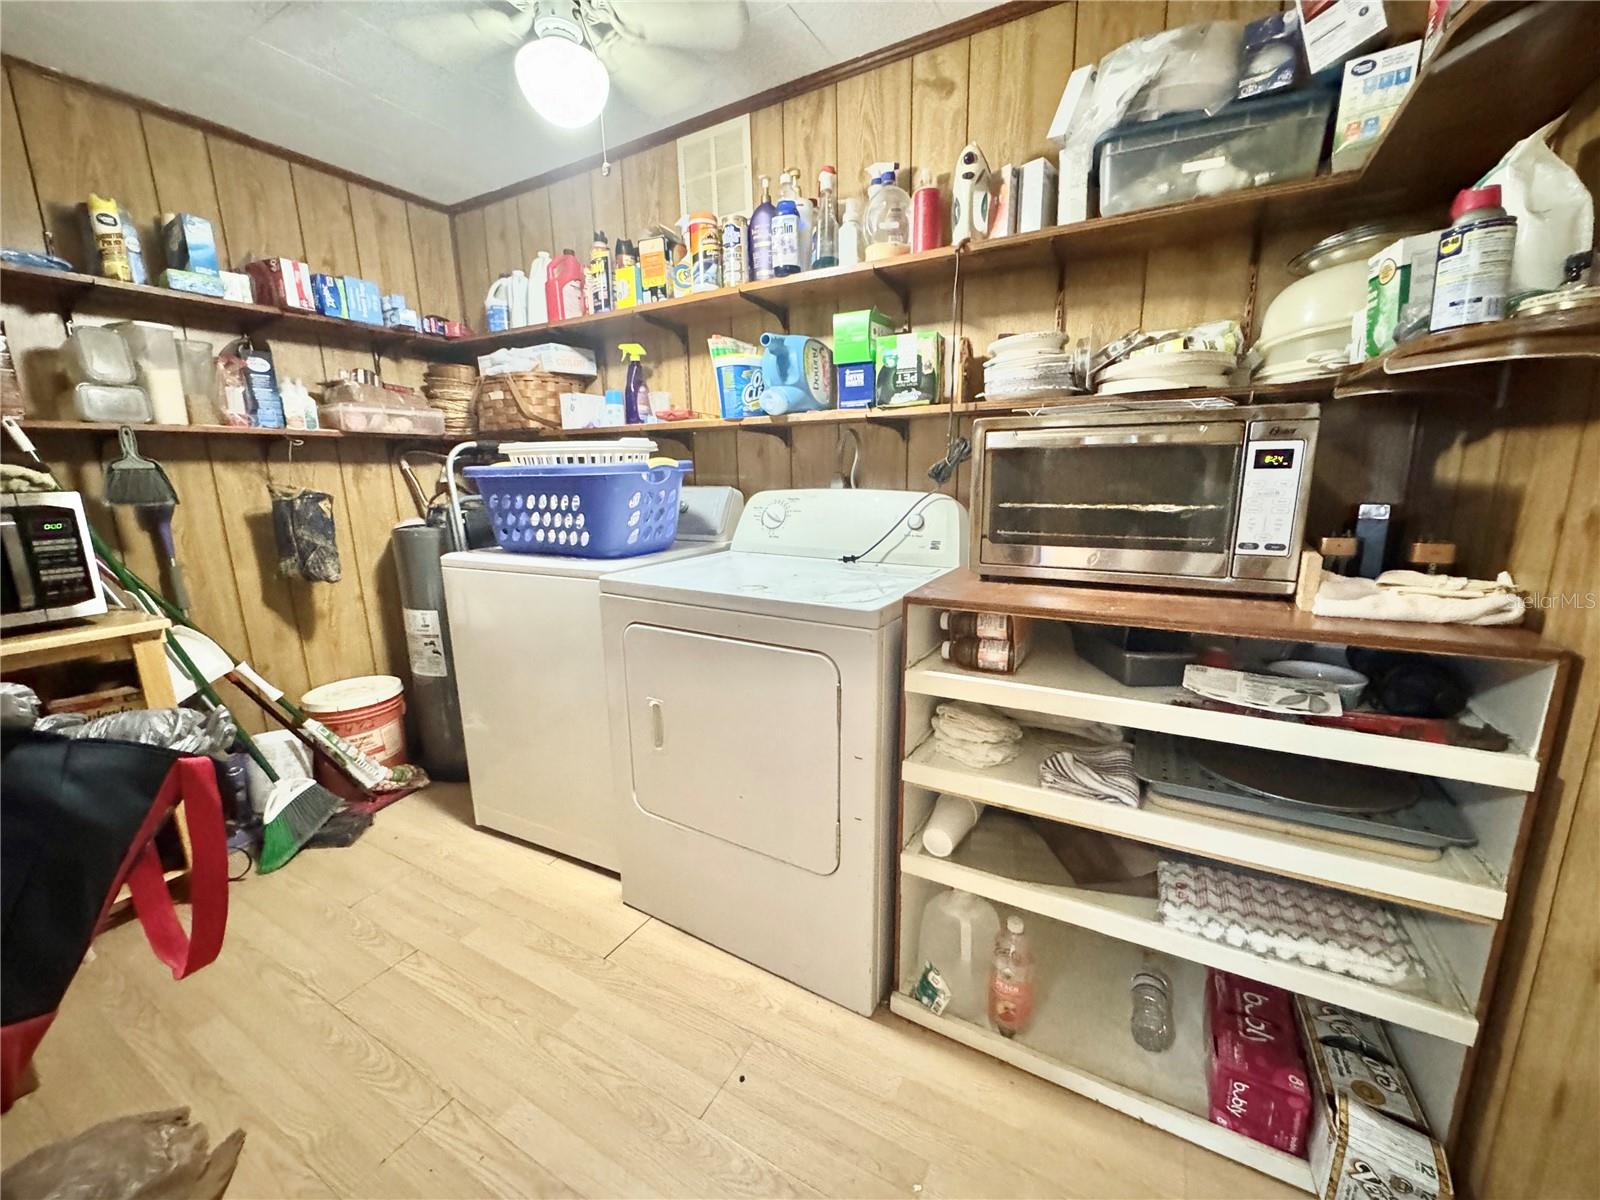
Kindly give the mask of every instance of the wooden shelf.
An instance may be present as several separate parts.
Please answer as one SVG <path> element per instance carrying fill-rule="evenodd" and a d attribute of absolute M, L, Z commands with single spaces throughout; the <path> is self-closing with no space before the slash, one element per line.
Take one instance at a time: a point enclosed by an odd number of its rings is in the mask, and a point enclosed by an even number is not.
<path fill-rule="evenodd" d="M 367 439 L 397 441 L 451 442 L 469 439 L 447 434 L 387 433 L 350 432 L 330 429 L 308 430 L 217 425 L 169 425 L 149 423 L 137 423 L 132 426 L 138 434 L 268 438 L 325 439 Z M 121 427 L 120 423 L 23 418 L 20 423 L 27 432 L 67 432 L 115 435 Z"/>
<path fill-rule="evenodd" d="M 1155 897 L 1122 894 L 1011 876 L 1018 863 L 1055 860 L 1039 834 L 1021 817 L 990 810 L 948 859 L 925 854 L 918 835 L 900 855 L 901 873 L 985 897 L 996 904 L 1036 914 L 1121 941 L 1281 987 L 1463 1045 L 1474 1044 L 1479 1022 L 1456 980 L 1456 976 L 1420 919 L 1405 909 L 1395 910 L 1422 964 L 1423 978 L 1394 986 L 1373 983 L 1298 962 L 1282 960 L 1174 929 L 1161 921 Z"/>
<path fill-rule="evenodd" d="M 0 263 L 0 292 L 7 301 L 70 312 L 78 309 L 105 310 L 114 316 L 204 328 L 219 327 L 245 334 L 261 333 L 316 338 L 323 341 L 371 348 L 378 353 L 410 353 L 429 358 L 468 359 L 463 342 L 299 311 L 95 277 L 91 275 Z"/>
<path fill-rule="evenodd" d="M 904 760 L 901 779 L 908 785 L 967 798 L 979 803 L 1258 870 L 1479 921 L 1501 919 L 1506 905 L 1505 880 L 1471 849 L 1451 847 L 1436 861 L 1418 861 L 1150 806 L 1135 808 L 1074 796 L 1039 785 L 1038 763 L 1060 745 L 1045 731 L 1030 730 L 1018 757 L 1008 764 L 986 769 L 969 768 L 937 752 L 929 737 Z"/>
<path fill-rule="evenodd" d="M 1353 645 L 1379 649 L 1496 659 L 1554 661 L 1566 658 L 1568 652 L 1541 640 L 1539 633 L 1526 628 L 1427 624 L 1316 617 L 1285 600 L 1218 595 L 985 580 L 968 569 L 947 574 L 907 595 L 907 603 L 952 609 L 1003 612 L 1049 620 L 1083 622 L 1282 641 Z"/>
<path fill-rule="evenodd" d="M 908 979 L 890 996 L 890 1008 L 895 1014 L 1294 1186 L 1312 1191 L 1309 1163 L 1212 1123 L 1208 1118 L 1207 1041 L 1204 1028 L 1205 969 L 1183 959 L 1149 953 L 1139 947 L 1047 921 L 1029 922 L 1037 960 L 1035 1017 L 1015 1038 L 1005 1038 L 987 1025 L 947 1013 L 936 1016 L 907 995 Z M 1133 973 L 1153 966 L 1162 971 L 1173 988 L 1174 1044 L 1162 1054 L 1147 1053 L 1132 1040 L 1128 1025 L 1128 986 Z"/>

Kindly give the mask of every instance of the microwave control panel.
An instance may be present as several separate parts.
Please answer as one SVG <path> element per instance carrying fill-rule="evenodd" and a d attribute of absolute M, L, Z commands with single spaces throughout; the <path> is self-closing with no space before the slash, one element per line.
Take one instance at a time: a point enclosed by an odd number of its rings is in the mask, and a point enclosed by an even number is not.
<path fill-rule="evenodd" d="M 1302 440 L 1252 440 L 1247 442 L 1234 549 L 1236 555 L 1284 557 L 1297 550 L 1293 543 L 1307 444 Z"/>

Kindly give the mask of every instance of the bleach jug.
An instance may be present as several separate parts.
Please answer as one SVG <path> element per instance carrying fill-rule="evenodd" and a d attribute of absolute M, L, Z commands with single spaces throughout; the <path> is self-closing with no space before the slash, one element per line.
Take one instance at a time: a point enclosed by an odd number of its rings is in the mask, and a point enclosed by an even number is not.
<path fill-rule="evenodd" d="M 508 273 L 500 276 L 488 290 L 484 302 L 486 327 L 488 332 L 501 332 L 510 328 L 510 299 L 511 277 Z"/>
<path fill-rule="evenodd" d="M 571 249 L 564 249 L 561 255 L 552 259 L 547 277 L 546 292 L 549 320 L 553 322 L 574 319 L 585 314 L 585 272 Z"/>
<path fill-rule="evenodd" d="M 527 298 L 528 320 L 529 325 L 543 325 L 550 320 L 547 292 L 551 259 L 549 251 L 540 251 L 531 262 L 528 271 L 528 294 Z"/>
<path fill-rule="evenodd" d="M 531 323 L 529 307 L 529 282 L 525 272 L 516 268 L 510 275 L 507 301 L 509 310 L 509 321 L 512 328 L 524 327 Z"/>
<path fill-rule="evenodd" d="M 824 342 L 807 336 L 765 333 L 760 337 L 764 352 L 761 365 L 761 379 L 764 386 L 759 400 L 762 412 L 772 416 L 831 408 L 834 400 L 834 373 L 832 352 Z"/>

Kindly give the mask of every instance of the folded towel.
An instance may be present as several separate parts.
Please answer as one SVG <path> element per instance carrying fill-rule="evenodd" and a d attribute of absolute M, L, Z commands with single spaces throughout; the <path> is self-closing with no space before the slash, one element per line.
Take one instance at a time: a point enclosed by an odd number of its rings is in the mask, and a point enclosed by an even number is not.
<path fill-rule="evenodd" d="M 1510 575 L 1502 573 L 1496 582 L 1471 580 L 1460 577 L 1432 577 L 1413 571 L 1387 572 L 1377 580 L 1324 573 L 1311 610 L 1316 616 L 1432 623 L 1458 623 L 1480 625 L 1518 624 L 1523 620 L 1524 600 L 1514 590 Z M 1430 585 L 1417 581 L 1440 581 Z"/>
<path fill-rule="evenodd" d="M 1044 759 L 1039 768 L 1041 786 L 1069 794 L 1135 807 L 1140 805 L 1140 784 L 1133 771 L 1133 747 L 1125 742 L 1110 743 L 1086 739 L 1073 739 L 1063 748 Z"/>
<path fill-rule="evenodd" d="M 945 702 L 937 706 L 932 722 L 936 751 L 968 766 L 982 768 L 1002 765 L 1015 759 L 1020 751 L 1022 729 L 1014 720 L 980 706 L 955 702 Z"/>

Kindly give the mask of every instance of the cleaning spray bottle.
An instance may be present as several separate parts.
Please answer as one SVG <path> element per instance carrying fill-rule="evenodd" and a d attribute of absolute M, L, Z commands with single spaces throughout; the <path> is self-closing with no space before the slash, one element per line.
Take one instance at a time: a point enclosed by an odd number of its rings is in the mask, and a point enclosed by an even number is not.
<path fill-rule="evenodd" d="M 769 176 L 761 176 L 762 200 L 752 212 L 749 225 L 751 254 L 752 276 L 754 280 L 767 280 L 773 277 L 771 238 L 772 221 L 776 214 L 776 208 L 772 200 Z"/>
<path fill-rule="evenodd" d="M 651 412 L 649 394 L 645 381 L 642 360 L 645 355 L 645 348 L 637 343 L 625 343 L 618 346 L 626 369 L 623 396 L 625 424 L 644 424 Z"/>
<path fill-rule="evenodd" d="M 604 232 L 596 230 L 592 244 L 587 276 L 589 312 L 602 313 L 611 311 L 614 306 L 613 283 L 613 268 L 611 251 Z"/>

